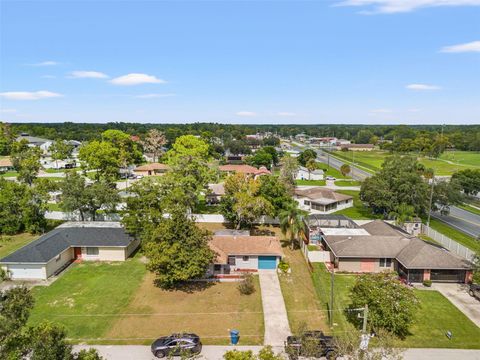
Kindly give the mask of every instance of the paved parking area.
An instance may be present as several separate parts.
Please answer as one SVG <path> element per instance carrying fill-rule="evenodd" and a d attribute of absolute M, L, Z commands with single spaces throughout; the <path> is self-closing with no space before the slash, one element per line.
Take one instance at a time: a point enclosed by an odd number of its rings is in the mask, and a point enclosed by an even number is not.
<path fill-rule="evenodd" d="M 441 293 L 461 311 L 478 326 L 480 327 L 480 301 L 472 297 L 468 293 L 468 285 L 463 284 L 436 283 L 432 284 L 432 288 L 439 291 Z"/>

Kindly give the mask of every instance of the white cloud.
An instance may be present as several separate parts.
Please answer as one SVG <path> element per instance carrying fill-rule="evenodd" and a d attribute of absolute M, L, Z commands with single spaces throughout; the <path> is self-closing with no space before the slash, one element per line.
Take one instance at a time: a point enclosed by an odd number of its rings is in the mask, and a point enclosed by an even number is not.
<path fill-rule="evenodd" d="M 153 93 L 149 94 L 145 94 L 134 96 L 137 98 L 146 99 L 159 98 L 176 96 L 176 94 L 172 93 L 163 93 L 165 94 L 157 93 Z"/>
<path fill-rule="evenodd" d="M 162 83 L 166 83 L 166 80 L 159 79 L 152 75 L 145 74 L 139 73 L 132 73 L 125 75 L 112 79 L 110 82 L 115 85 L 126 86 L 145 84 L 149 83 L 153 84 Z"/>
<path fill-rule="evenodd" d="M 370 10 L 363 11 L 361 12 L 366 14 L 383 13 L 399 13 L 410 12 L 422 8 L 433 7 L 456 6 L 480 6 L 480 0 L 344 0 L 336 4 L 336 6 L 345 6 L 366 7 Z"/>
<path fill-rule="evenodd" d="M 297 114 L 293 112 L 279 112 L 278 111 L 277 116 L 288 117 L 292 117 L 297 116 Z"/>
<path fill-rule="evenodd" d="M 108 75 L 105 74 L 101 72 L 93 71 L 72 71 L 68 77 L 71 78 L 86 78 L 103 79 L 108 78 Z"/>
<path fill-rule="evenodd" d="M 257 113 L 249 111 L 240 111 L 235 114 L 235 115 L 243 117 L 253 117 L 257 116 Z"/>
<path fill-rule="evenodd" d="M 48 98 L 62 97 L 63 95 L 53 92 L 42 90 L 43 91 L 29 92 L 6 92 L 0 93 L 0 96 L 6 98 L 4 99 L 13 100 L 36 100 Z"/>
<path fill-rule="evenodd" d="M 428 91 L 439 90 L 442 88 L 440 87 L 435 85 L 423 84 L 409 84 L 405 86 L 406 88 L 407 89 L 417 91 Z"/>
<path fill-rule="evenodd" d="M 443 47 L 440 52 L 450 53 L 454 53 L 475 52 L 480 52 L 480 41 L 473 41 L 473 42 Z"/>
<path fill-rule="evenodd" d="M 29 64 L 31 66 L 43 67 L 44 66 L 55 66 L 60 64 L 59 62 L 48 60 L 50 61 L 45 61 L 37 63 Z"/>

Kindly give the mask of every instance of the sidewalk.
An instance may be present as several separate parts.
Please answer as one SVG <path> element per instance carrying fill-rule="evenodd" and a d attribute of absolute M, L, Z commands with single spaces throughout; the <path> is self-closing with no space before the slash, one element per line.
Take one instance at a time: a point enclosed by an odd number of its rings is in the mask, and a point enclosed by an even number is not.
<path fill-rule="evenodd" d="M 283 346 L 285 339 L 291 334 L 285 305 L 276 270 L 259 270 L 259 274 L 265 327 L 264 344 L 274 346 Z"/>

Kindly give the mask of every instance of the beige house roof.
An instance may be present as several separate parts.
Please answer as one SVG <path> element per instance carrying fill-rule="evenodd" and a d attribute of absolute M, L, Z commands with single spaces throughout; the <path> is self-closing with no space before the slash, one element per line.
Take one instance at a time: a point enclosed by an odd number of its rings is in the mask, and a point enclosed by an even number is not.
<path fill-rule="evenodd" d="M 149 164 L 142 165 L 135 168 L 134 171 L 147 171 L 164 170 L 168 170 L 169 168 L 169 166 L 165 164 L 157 163 L 147 163 Z"/>
<path fill-rule="evenodd" d="M 209 243 L 210 248 L 217 253 L 216 263 L 227 263 L 228 256 L 232 255 L 264 255 L 283 256 L 283 252 L 278 238 L 271 236 L 248 236 L 242 235 L 238 236 L 230 235 L 214 235 Z"/>
<path fill-rule="evenodd" d="M 295 188 L 295 195 L 299 197 L 305 197 L 317 203 L 322 204 L 329 204 L 337 202 L 346 200 L 353 199 L 353 197 L 349 195 L 341 194 L 329 189 L 318 187 L 314 187 L 306 189 L 301 189 Z"/>
<path fill-rule="evenodd" d="M 219 183 L 217 184 L 208 184 L 208 187 L 210 191 L 210 193 L 207 193 L 207 197 L 209 195 L 216 195 L 221 196 L 225 195 L 225 192 L 224 183 Z"/>
<path fill-rule="evenodd" d="M 10 159 L 8 158 L 1 158 L 0 161 L 0 167 L 12 167 L 13 165 Z"/>
<path fill-rule="evenodd" d="M 242 164 L 244 165 L 229 164 L 227 165 L 218 166 L 220 171 L 229 172 L 234 172 L 246 174 L 261 175 L 270 175 L 271 173 L 267 168 L 263 166 L 258 169 L 256 167 L 248 165 Z"/>

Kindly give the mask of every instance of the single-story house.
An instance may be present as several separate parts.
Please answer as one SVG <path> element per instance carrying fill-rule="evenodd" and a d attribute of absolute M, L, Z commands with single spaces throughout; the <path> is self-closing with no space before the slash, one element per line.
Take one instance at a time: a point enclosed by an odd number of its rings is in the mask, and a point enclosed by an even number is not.
<path fill-rule="evenodd" d="M 133 171 L 135 175 L 147 176 L 158 175 L 162 175 L 169 170 L 169 166 L 165 164 L 157 163 L 150 163 L 136 167 Z"/>
<path fill-rule="evenodd" d="M 294 199 L 299 203 L 299 207 L 303 210 L 305 210 L 313 214 L 328 214 L 343 209 L 348 208 L 353 206 L 353 196 L 338 193 L 332 190 L 320 187 L 314 187 L 306 189 L 302 189 L 297 187 L 295 191 Z"/>
<path fill-rule="evenodd" d="M 351 151 L 370 151 L 374 150 L 374 145 L 372 144 L 344 144 L 340 145 L 340 150 L 346 150 L 344 149 Z"/>
<path fill-rule="evenodd" d="M 217 184 L 208 184 L 208 191 L 205 196 L 206 203 L 210 205 L 213 204 L 218 204 L 221 200 L 222 196 L 226 195 L 225 194 L 225 190 L 224 185 L 223 183 L 219 183 Z"/>
<path fill-rule="evenodd" d="M 318 222 L 319 226 L 311 226 L 316 223 L 311 221 L 306 237 L 312 237 L 315 243 L 320 243 L 325 251 L 329 251 L 332 262 L 336 271 L 359 273 L 389 271 L 395 271 L 404 279 L 409 282 L 421 282 L 425 280 L 431 280 L 435 282 L 457 282 L 462 283 L 471 281 L 472 276 L 473 264 L 467 260 L 450 252 L 442 247 L 422 240 L 400 229 L 381 220 L 375 220 L 361 226 L 354 223 L 337 226 Z"/>
<path fill-rule="evenodd" d="M 14 169 L 13 166 L 12 162 L 11 162 L 10 158 L 0 158 L 0 172 L 6 172 Z"/>
<path fill-rule="evenodd" d="M 120 261 L 125 261 L 139 245 L 139 241 L 128 235 L 118 222 L 71 222 L 65 223 L 0 260 L 0 265 L 9 275 L 12 280 L 22 279 L 27 280 L 44 280 L 60 272 L 75 260 Z"/>
<path fill-rule="evenodd" d="M 228 174 L 241 173 L 247 175 L 251 175 L 255 177 L 263 175 L 270 175 L 271 173 L 267 168 L 263 166 L 258 169 L 256 167 L 248 165 L 244 165 L 228 164 L 229 165 L 225 165 L 219 166 L 219 170 L 222 172 L 226 172 Z"/>
<path fill-rule="evenodd" d="M 220 277 L 229 276 L 227 275 L 237 276 L 243 272 L 254 272 L 264 269 L 276 269 L 283 255 L 283 253 L 279 239 L 274 236 L 253 236 L 241 234 L 239 235 L 227 234 L 229 235 L 214 235 L 208 244 L 217 255 L 216 259 L 209 271 L 209 275 Z"/>
<path fill-rule="evenodd" d="M 313 171 L 309 171 L 306 167 L 300 166 L 298 171 L 296 174 L 296 180 L 323 180 L 324 178 L 324 171 L 320 169 L 318 169 Z"/>

